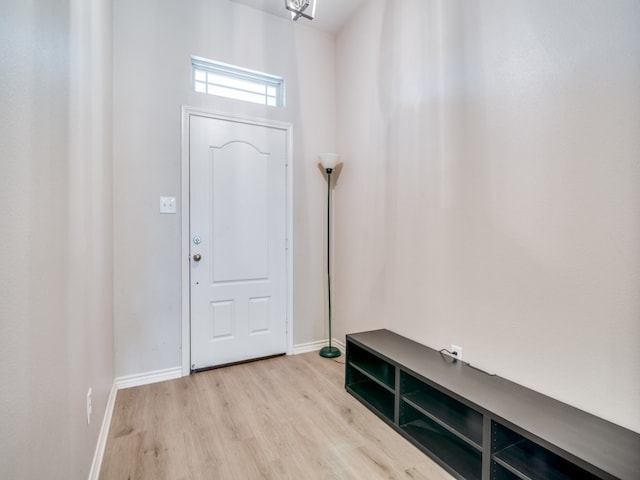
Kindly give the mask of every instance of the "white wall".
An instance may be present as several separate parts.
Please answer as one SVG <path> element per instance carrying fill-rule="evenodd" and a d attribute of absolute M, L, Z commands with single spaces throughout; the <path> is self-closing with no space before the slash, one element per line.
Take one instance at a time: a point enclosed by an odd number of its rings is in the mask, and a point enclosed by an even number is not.
<path fill-rule="evenodd" d="M 337 113 L 337 147 L 347 161 L 336 193 L 336 329 L 341 333 L 385 327 L 437 349 L 456 344 L 462 346 L 466 361 L 639 432 L 640 426 L 640 140 L 640 5 L 637 1 L 566 0 L 556 1 L 505 0 L 397 1 L 371 0 L 336 39 Z"/>
<path fill-rule="evenodd" d="M 181 248 L 180 215 L 159 215 L 160 195 L 180 196 L 181 146 L 181 105 L 289 122 L 294 125 L 294 345 L 326 338 L 324 323 L 323 254 L 323 179 L 314 165 L 315 154 L 335 148 L 334 41 L 332 36 L 226 0 L 192 0 L 177 2 L 154 0 L 116 0 L 114 10 L 114 200 L 116 377 L 181 366 Z M 287 108 L 275 109 L 191 92 L 191 55 L 207 58 L 286 77 Z"/>
<path fill-rule="evenodd" d="M 76 479 L 87 478 L 113 378 L 111 111 L 111 6 L 109 0 L 11 0 L 3 2 L 0 18 L 0 220 L 0 450 L 0 478 L 54 478 Z M 93 388 L 93 418 L 87 426 L 85 401 L 88 388 Z"/>

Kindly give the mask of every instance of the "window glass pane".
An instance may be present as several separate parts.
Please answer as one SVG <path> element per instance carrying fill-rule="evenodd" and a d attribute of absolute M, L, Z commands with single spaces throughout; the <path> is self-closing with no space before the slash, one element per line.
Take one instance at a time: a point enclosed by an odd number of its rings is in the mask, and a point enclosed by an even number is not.
<path fill-rule="evenodd" d="M 206 93 L 207 91 L 206 83 L 200 82 L 195 82 L 195 91 L 198 92 L 202 93 Z"/>
<path fill-rule="evenodd" d="M 206 72 L 199 70 L 195 70 L 194 73 L 194 77 L 196 81 L 206 82 Z"/>
<path fill-rule="evenodd" d="M 254 103 L 265 104 L 265 99 L 264 95 L 257 94 L 233 89 L 226 87 L 216 86 L 210 84 L 208 88 L 208 93 L 216 95 L 224 96 L 230 98 L 247 101 Z"/>
<path fill-rule="evenodd" d="M 223 75 L 209 73 L 208 80 L 210 83 L 214 83 L 218 85 L 225 86 L 240 90 L 246 90 L 251 92 L 260 93 L 264 93 L 265 89 L 265 86 L 256 82 L 253 82 L 236 78 L 221 76 Z"/>
<path fill-rule="evenodd" d="M 273 86 L 267 86 L 267 95 L 272 97 L 276 97 L 277 96 L 277 92 L 275 87 Z"/>

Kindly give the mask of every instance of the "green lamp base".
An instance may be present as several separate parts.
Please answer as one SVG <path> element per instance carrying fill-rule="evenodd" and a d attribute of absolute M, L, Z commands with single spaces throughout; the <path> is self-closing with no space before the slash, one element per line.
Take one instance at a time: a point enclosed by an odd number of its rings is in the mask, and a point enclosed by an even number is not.
<path fill-rule="evenodd" d="M 333 358 L 338 357 L 342 354 L 338 348 L 334 347 L 327 346 L 320 349 L 319 354 L 321 356 L 327 358 Z"/>

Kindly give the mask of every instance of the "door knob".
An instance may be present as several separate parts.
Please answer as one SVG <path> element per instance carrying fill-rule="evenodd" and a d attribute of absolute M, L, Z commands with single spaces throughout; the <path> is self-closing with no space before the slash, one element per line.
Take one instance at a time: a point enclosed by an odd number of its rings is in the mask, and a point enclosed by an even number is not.
<path fill-rule="evenodd" d="M 197 262 L 199 262 L 201 259 L 202 258 L 200 254 L 194 254 L 193 256 L 193 260 Z"/>

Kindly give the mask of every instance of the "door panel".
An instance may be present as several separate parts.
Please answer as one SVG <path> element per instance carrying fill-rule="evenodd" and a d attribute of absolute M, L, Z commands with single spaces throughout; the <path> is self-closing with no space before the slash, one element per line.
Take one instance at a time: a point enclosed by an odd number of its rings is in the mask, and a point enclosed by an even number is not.
<path fill-rule="evenodd" d="M 189 128 L 190 166 L 191 310 L 191 369 L 198 369 L 286 352 L 286 131 L 274 128 L 251 124 L 191 115 Z M 201 255 L 200 261 L 193 260 L 195 254 Z"/>
<path fill-rule="evenodd" d="M 212 149 L 211 191 L 213 218 L 212 227 L 212 277 L 215 282 L 222 282 L 244 280 L 263 280 L 268 278 L 269 243 L 268 194 L 268 183 L 267 168 L 269 155 L 258 151 L 252 145 L 242 142 L 233 142 L 222 147 Z"/>

